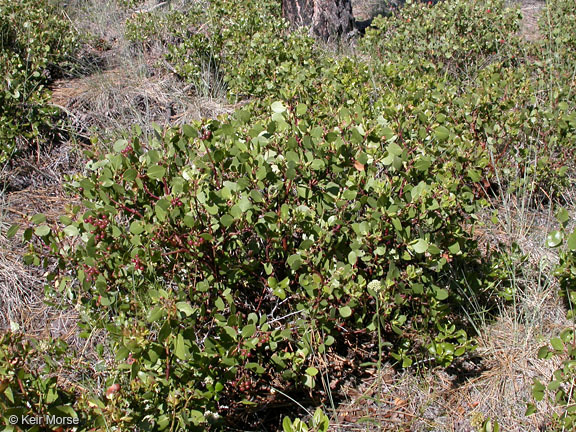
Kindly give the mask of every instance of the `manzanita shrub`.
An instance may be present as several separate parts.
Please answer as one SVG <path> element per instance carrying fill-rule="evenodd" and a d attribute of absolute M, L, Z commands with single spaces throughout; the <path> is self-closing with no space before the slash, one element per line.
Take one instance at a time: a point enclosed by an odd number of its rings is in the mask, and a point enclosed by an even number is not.
<path fill-rule="evenodd" d="M 39 426 L 29 428 L 20 421 L 27 416 L 40 417 L 51 416 L 61 419 L 65 418 L 70 419 L 70 426 L 80 422 L 77 412 L 75 411 L 77 392 L 71 382 L 65 383 L 65 371 L 70 372 L 70 357 L 66 356 L 68 346 L 61 340 L 50 340 L 39 341 L 25 338 L 22 334 L 7 333 L 0 334 L 0 423 L 5 431 L 14 431 L 23 429 L 40 431 Z"/>
<path fill-rule="evenodd" d="M 20 1 L 0 0 L 0 107 L 0 163 L 6 162 L 18 148 L 24 148 L 31 144 L 39 145 L 40 135 L 49 135 L 50 131 L 57 119 L 58 109 L 49 104 L 49 96 L 46 85 L 70 65 L 71 56 L 77 47 L 77 39 L 68 21 L 52 1 L 46 0 L 37 1 L 25 0 Z"/>
<path fill-rule="evenodd" d="M 540 379 L 535 379 L 532 388 L 533 403 L 528 403 L 527 414 L 532 414 L 538 411 L 537 403 L 545 400 L 556 409 L 551 416 L 553 430 L 573 430 L 576 426 L 576 392 L 574 386 L 576 379 L 576 339 L 574 327 L 563 330 L 557 337 L 551 338 L 548 344 L 540 348 L 537 358 L 546 359 L 561 358 L 562 362 L 560 366 L 544 384 Z M 552 232 L 547 236 L 546 243 L 548 247 L 560 249 L 559 254 L 560 258 L 554 274 L 560 282 L 561 294 L 566 301 L 568 318 L 572 320 L 576 317 L 574 307 L 576 303 L 576 231 L 570 232 L 568 226 L 572 219 L 567 210 L 561 208 L 556 215 L 561 229 Z"/>
<path fill-rule="evenodd" d="M 543 383 L 535 378 L 532 388 L 532 396 L 535 403 L 528 403 L 526 414 L 530 415 L 538 412 L 537 403 L 545 400 L 556 409 L 551 413 L 551 430 L 563 431 L 572 430 L 576 427 L 576 392 L 574 386 L 576 379 L 576 341 L 574 328 L 568 328 L 561 332 L 559 336 L 551 339 L 550 344 L 540 348 L 537 356 L 541 359 L 550 359 L 558 357 L 562 359 L 560 367 L 554 371 L 548 382 Z"/>
<path fill-rule="evenodd" d="M 267 1 L 252 3 L 219 0 L 204 4 L 191 5 L 188 9 L 161 14 L 156 13 L 138 14 L 128 21 L 126 34 L 129 40 L 146 48 L 150 47 L 159 41 L 167 46 L 168 51 L 165 58 L 179 76 L 194 87 L 197 93 L 213 95 L 215 91 L 223 91 L 232 102 L 256 97 L 262 102 L 261 107 L 265 112 L 270 102 L 277 99 L 296 99 L 312 106 L 318 101 L 337 106 L 350 99 L 364 106 L 371 95 L 368 89 L 371 79 L 366 63 L 353 56 L 338 57 L 327 53 L 316 46 L 313 38 L 309 37 L 304 29 L 292 29 L 281 17 L 279 2 Z"/>
<path fill-rule="evenodd" d="M 44 224 L 42 216 L 34 218 L 39 225 L 26 231 L 26 238 L 36 237 L 59 264 L 50 277 L 53 295 L 65 295 L 79 302 L 88 329 L 95 325 L 106 328 L 118 364 L 115 381 L 126 391 L 115 403 L 118 421 L 125 425 L 144 422 L 161 429 L 175 422 L 182 428 L 203 427 L 245 404 L 258 404 L 258 396 L 269 391 L 272 382 L 288 391 L 316 387 L 320 378 L 329 373 L 316 357 L 342 351 L 353 357 L 349 336 L 374 339 L 379 328 L 385 350 L 404 367 L 423 356 L 445 365 L 472 345 L 454 309 L 461 300 L 451 286 L 451 267 L 476 261 L 474 242 L 463 226 L 472 222 L 478 204 L 476 183 L 484 166 L 482 151 L 466 140 L 453 145 L 447 128 L 437 126 L 424 141 L 400 139 L 386 112 L 375 119 L 352 107 L 341 107 L 336 116 L 322 119 L 310 116 L 307 105 L 276 101 L 271 106 L 271 114 L 260 119 L 247 108 L 228 118 L 160 131 L 146 143 L 137 135 L 130 141 L 116 141 L 113 154 L 94 154 L 85 177 L 74 180 L 69 187 L 83 198 L 82 206 L 76 206 L 55 225 Z"/>
<path fill-rule="evenodd" d="M 127 22 L 127 37 L 134 42 L 148 46 L 154 41 L 160 40 L 168 47 L 166 58 L 182 78 L 192 83 L 198 93 L 213 92 L 212 85 L 226 86 L 232 98 L 239 98 L 251 95 L 261 96 L 275 87 L 275 70 L 282 62 L 289 68 L 284 75 L 291 71 L 290 66 L 297 62 L 302 65 L 303 56 L 311 57 L 313 40 L 298 32 L 289 31 L 287 23 L 281 19 L 280 2 L 272 1 L 246 2 L 218 0 L 191 5 L 183 10 L 171 12 L 160 16 L 156 13 L 140 14 Z"/>
<path fill-rule="evenodd" d="M 388 17 L 377 18 L 360 45 L 361 50 L 370 55 L 371 76 L 378 87 L 388 90 L 385 95 L 413 92 L 413 100 L 423 93 L 437 93 L 437 88 L 442 86 L 454 96 L 446 101 L 451 105 L 449 115 L 458 125 L 467 125 L 475 140 L 490 153 L 492 172 L 486 179 L 493 191 L 497 188 L 516 194 L 530 195 L 532 204 L 561 199 L 569 186 L 567 176 L 574 154 L 575 115 L 572 102 L 573 95 L 572 70 L 559 47 L 553 54 L 543 46 L 553 46 L 553 42 L 528 43 L 516 35 L 519 23 L 518 11 L 504 8 L 504 3 L 499 1 L 447 1 L 432 5 L 411 2 Z M 572 34 L 573 21 L 557 19 L 563 26 L 563 34 Z M 543 18 L 542 33 L 549 35 L 555 25 Z"/>
<path fill-rule="evenodd" d="M 510 35 L 517 30 L 517 13 L 503 8 L 501 2 L 452 2 L 411 5 L 389 17 L 377 19 L 354 57 L 323 53 L 303 32 L 291 32 L 279 17 L 278 2 L 214 2 L 190 5 L 189 11 L 137 14 L 127 26 L 132 41 L 148 45 L 158 37 L 171 47 L 167 59 L 178 74 L 200 90 L 208 74 L 224 82 L 230 99 L 259 98 L 230 116 L 177 128 L 159 129 L 149 138 L 136 129 L 132 137 L 103 147 L 95 140 L 85 175 L 71 179 L 67 189 L 82 200 L 55 223 L 38 214 L 24 236 L 33 243 L 29 263 L 45 263 L 49 270 L 49 296 L 64 296 L 77 304 L 86 338 L 98 327 L 108 334 L 105 350 L 117 356 L 100 367 L 99 384 L 81 393 L 57 385 L 60 400 L 81 416 L 87 429 L 204 430 L 238 422 L 237 413 L 257 412 L 275 395 L 321 394 L 335 371 L 325 366 L 332 355 L 346 356 L 354 366 L 390 360 L 403 367 L 424 363 L 446 365 L 473 346 L 460 310 L 466 307 L 466 296 L 493 295 L 472 237 L 476 212 L 484 203 L 497 171 L 511 191 L 532 187 L 556 199 L 567 185 L 565 161 L 573 150 L 576 123 L 566 87 L 544 103 L 539 96 L 547 63 L 532 66 L 519 56 L 519 40 Z M 285 420 L 284 430 L 304 429 L 304 422 Z M 362 341 L 381 348 L 365 355 L 358 348 Z M 534 165 L 528 160 L 537 147 L 545 152 Z M 23 405 L 14 398 L 2 400 L 8 410 Z M 326 418 L 318 416 L 311 427 L 327 428 Z M 41 381 L 49 372 L 32 377 Z"/>
<path fill-rule="evenodd" d="M 380 16 L 375 19 L 362 42 L 362 46 L 378 58 L 388 61 L 405 63 L 413 68 L 415 72 L 435 71 L 456 80 L 473 79 L 478 70 L 493 62 L 514 61 L 514 55 L 518 55 L 520 40 L 515 34 L 519 28 L 519 14 L 516 10 L 504 8 L 504 2 L 500 0 L 478 1 L 445 1 L 434 4 L 410 1 L 389 16 Z"/>
<path fill-rule="evenodd" d="M 562 64 L 568 68 L 573 67 L 573 62 L 576 57 L 576 41 L 574 37 L 574 31 L 576 28 L 576 13 L 573 4 L 568 0 L 552 0 L 546 4 L 539 21 L 540 28 L 544 42 L 545 48 L 551 50 L 556 54 L 552 60 L 557 64 Z"/>

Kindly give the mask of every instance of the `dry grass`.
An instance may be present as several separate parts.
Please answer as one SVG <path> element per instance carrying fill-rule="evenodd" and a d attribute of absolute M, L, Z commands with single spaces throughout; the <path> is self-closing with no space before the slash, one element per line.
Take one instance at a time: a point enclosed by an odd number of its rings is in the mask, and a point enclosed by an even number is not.
<path fill-rule="evenodd" d="M 64 108 L 69 114 L 73 125 L 85 135 L 95 132 L 100 134 L 115 133 L 128 130 L 134 125 L 139 125 L 145 133 L 151 132 L 151 123 L 157 123 L 162 125 L 186 123 L 206 117 L 210 118 L 232 111 L 233 107 L 209 98 L 199 98 L 191 95 L 191 89 L 169 73 L 158 73 L 145 63 L 134 61 L 130 64 L 98 72 L 86 77 L 58 82 L 54 85 L 53 103 Z"/>
<path fill-rule="evenodd" d="M 48 307 L 43 301 L 44 286 L 43 269 L 26 266 L 22 259 L 28 250 L 21 240 L 22 229 L 15 237 L 9 239 L 5 236 L 7 229 L 13 224 L 19 224 L 22 228 L 28 226 L 30 216 L 39 213 L 44 213 L 49 221 L 55 221 L 72 200 L 63 193 L 61 185 L 64 176 L 77 172 L 81 169 L 81 160 L 75 147 L 70 142 L 59 145 L 51 144 L 12 160 L 0 174 L 0 182 L 3 186 L 0 196 L 0 329 L 19 328 L 26 333 L 68 337 L 75 326 L 72 322 L 76 314 L 72 311 L 64 311 L 57 307 Z"/>
<path fill-rule="evenodd" d="M 48 221 L 54 221 L 64 210 L 64 206 L 70 202 L 58 186 L 40 187 L 36 184 L 30 188 L 18 191 L 4 192 L 0 198 L 1 217 L 0 248 L 1 252 L 0 257 L 0 329 L 17 328 L 29 334 L 69 338 L 75 330 L 76 313 L 65 305 L 65 300 L 61 299 L 62 304 L 50 306 L 44 303 L 44 269 L 25 265 L 23 259 L 28 250 L 21 240 L 21 232 L 11 239 L 6 238 L 5 233 L 9 226 L 16 224 L 26 228 L 30 216 L 39 213 L 45 214 Z"/>
<path fill-rule="evenodd" d="M 545 0 L 512 0 L 511 5 L 519 4 L 520 10 L 522 14 L 521 34 L 527 41 L 537 41 L 540 37 L 540 33 L 538 25 L 538 19 L 542 9 L 545 5 Z"/>

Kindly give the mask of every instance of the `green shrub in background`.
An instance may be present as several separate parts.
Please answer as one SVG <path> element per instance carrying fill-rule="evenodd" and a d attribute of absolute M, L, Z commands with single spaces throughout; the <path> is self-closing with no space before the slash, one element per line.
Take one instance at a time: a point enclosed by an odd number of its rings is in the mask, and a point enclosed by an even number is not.
<path fill-rule="evenodd" d="M 314 40 L 306 35 L 304 30 L 292 30 L 285 21 L 280 18 L 280 2 L 266 1 L 248 4 L 236 1 L 213 1 L 208 4 L 198 4 L 185 11 L 175 11 L 160 16 L 154 13 L 137 15 L 127 23 L 127 37 L 134 42 L 148 46 L 159 39 L 169 47 L 166 59 L 183 79 L 191 83 L 199 95 L 220 96 L 226 95 L 233 101 L 255 97 L 288 99 L 290 90 L 295 89 L 303 97 L 311 101 L 317 96 L 313 83 L 320 80 L 322 68 L 327 65 L 322 61 L 322 51 L 314 47 Z"/>
<path fill-rule="evenodd" d="M 6 162 L 18 148 L 24 148 L 31 144 L 40 145 L 42 135 L 48 134 L 56 119 L 59 110 L 49 104 L 49 94 L 45 86 L 68 67 L 70 58 L 77 46 L 77 41 L 68 21 L 52 2 L 48 0 L 35 1 L 29 0 L 18 1 L 0 0 L 0 163 Z"/>
<path fill-rule="evenodd" d="M 570 107 L 569 112 L 574 113 L 574 104 L 576 100 L 576 82 L 575 78 L 576 42 L 574 35 L 576 31 L 576 20 L 574 4 L 568 0 L 552 0 L 547 2 L 542 11 L 539 21 L 540 32 L 542 36 L 542 40 L 539 45 L 540 51 L 537 56 L 540 62 L 539 85 L 540 89 L 545 95 L 550 104 L 555 105 L 564 102 Z"/>
<path fill-rule="evenodd" d="M 552 58 L 561 58 L 560 52 L 553 54 L 536 43 L 531 44 L 521 40 L 516 34 L 519 23 L 519 16 L 516 10 L 505 9 L 501 1 L 475 1 L 471 2 L 447 1 L 432 6 L 420 3 L 410 4 L 388 17 L 375 19 L 375 28 L 369 29 L 360 44 L 361 51 L 366 52 L 373 59 L 370 63 L 376 88 L 397 92 L 416 93 L 411 98 L 417 98 L 415 79 L 433 83 L 432 92 L 442 86 L 455 95 L 451 100 L 449 116 L 458 124 L 467 126 L 474 141 L 485 147 L 491 158 L 492 173 L 486 180 L 492 189 L 530 196 L 531 204 L 560 199 L 569 186 L 567 174 L 571 167 L 574 154 L 575 115 L 572 102 L 574 83 L 557 79 Z M 572 34 L 571 22 L 565 21 L 564 34 Z M 419 91 L 427 91 L 425 84 Z"/>
<path fill-rule="evenodd" d="M 409 1 L 389 17 L 376 17 L 361 43 L 364 48 L 385 63 L 390 62 L 407 63 L 417 72 L 435 71 L 441 75 L 446 74 L 456 80 L 473 79 L 478 70 L 492 63 L 511 62 L 518 53 L 520 39 L 515 34 L 519 28 L 519 15 L 517 11 L 503 8 L 504 2 L 500 0 L 488 1 L 445 1 L 434 4 Z"/>
<path fill-rule="evenodd" d="M 572 62 L 572 68 L 576 53 L 576 41 L 574 37 L 574 31 L 576 28 L 576 12 L 573 4 L 568 0 L 553 0 L 546 3 L 545 9 L 543 11 L 539 22 L 541 34 L 544 39 L 544 44 L 557 53 L 555 60 L 563 60 L 567 65 Z"/>

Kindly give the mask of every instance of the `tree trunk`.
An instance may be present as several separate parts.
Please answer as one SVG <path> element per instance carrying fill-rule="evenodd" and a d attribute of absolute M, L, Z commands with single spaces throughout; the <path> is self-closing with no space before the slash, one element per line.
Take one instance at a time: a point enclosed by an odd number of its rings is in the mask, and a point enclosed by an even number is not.
<path fill-rule="evenodd" d="M 325 41 L 332 41 L 344 39 L 349 39 L 354 33 L 354 26 L 355 22 L 352 13 L 352 7 L 351 0 L 282 0 L 282 9 L 283 17 L 289 21 L 293 26 L 305 26 L 310 27 L 310 31 L 313 36 Z"/>

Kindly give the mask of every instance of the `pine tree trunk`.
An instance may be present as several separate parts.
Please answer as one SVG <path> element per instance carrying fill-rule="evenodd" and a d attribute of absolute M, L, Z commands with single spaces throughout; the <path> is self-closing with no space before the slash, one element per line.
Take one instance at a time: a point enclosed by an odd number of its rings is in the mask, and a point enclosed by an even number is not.
<path fill-rule="evenodd" d="M 354 34 L 355 24 L 352 12 L 352 7 L 351 0 L 283 0 L 282 5 L 283 16 L 294 26 L 305 26 L 310 27 L 310 31 L 313 36 L 325 41 L 334 41 L 344 39 L 348 39 Z"/>

